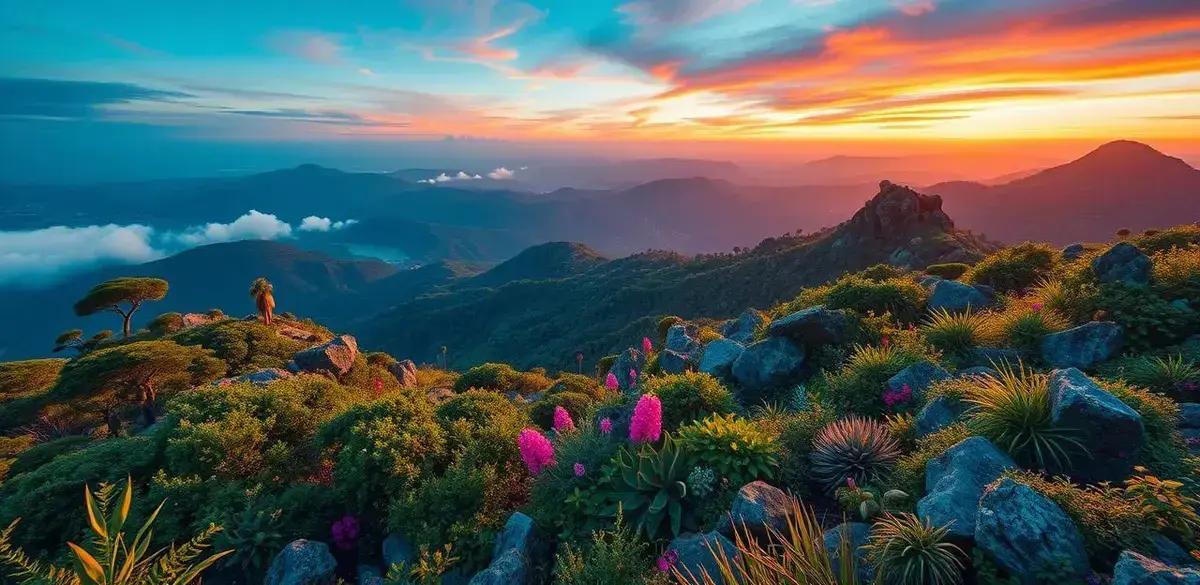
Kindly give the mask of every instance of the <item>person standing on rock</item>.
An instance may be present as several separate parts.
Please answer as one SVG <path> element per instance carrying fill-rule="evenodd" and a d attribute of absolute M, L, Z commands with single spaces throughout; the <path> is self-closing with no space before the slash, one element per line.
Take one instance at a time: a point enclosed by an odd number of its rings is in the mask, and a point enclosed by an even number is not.
<path fill-rule="evenodd" d="M 263 320 L 266 325 L 272 324 L 273 310 L 275 307 L 275 301 L 273 295 L 273 285 L 264 277 L 258 277 L 252 284 L 250 288 L 250 295 L 255 298 L 257 309 Z"/>

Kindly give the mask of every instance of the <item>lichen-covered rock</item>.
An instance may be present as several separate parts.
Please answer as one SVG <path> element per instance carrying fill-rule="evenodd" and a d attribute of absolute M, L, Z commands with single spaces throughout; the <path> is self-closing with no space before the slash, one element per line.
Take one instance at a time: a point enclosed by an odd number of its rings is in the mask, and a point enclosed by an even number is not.
<path fill-rule="evenodd" d="M 974 538 L 980 498 L 986 487 L 998 478 L 1005 470 L 1017 468 L 1009 456 L 982 437 L 970 437 L 956 444 L 927 463 L 925 477 L 927 494 L 918 501 L 917 514 L 937 526 L 949 524 L 949 536 L 961 539 Z"/>
<path fill-rule="evenodd" d="M 361 564 L 357 566 L 356 576 L 358 585 L 384 585 L 383 573 L 380 568 L 373 565 L 365 564 Z"/>
<path fill-rule="evenodd" d="M 1043 360 L 1054 368 L 1087 368 L 1116 356 L 1124 343 L 1124 336 L 1120 326 L 1113 322 L 1103 321 L 1094 321 L 1067 330 L 1046 335 L 1041 342 L 1041 352 Z"/>
<path fill-rule="evenodd" d="M 730 514 L 723 518 L 719 529 L 722 534 L 733 539 L 735 534 L 743 532 L 743 527 L 759 538 L 765 537 L 771 528 L 781 533 L 786 533 L 788 521 L 792 508 L 790 499 L 783 491 L 762 481 L 756 481 L 740 487 L 731 507 Z"/>
<path fill-rule="evenodd" d="M 918 413 L 915 419 L 915 430 L 918 437 L 925 437 L 954 423 L 965 413 L 968 408 L 961 400 L 944 396 L 939 396 L 929 400 L 926 404 Z"/>
<path fill-rule="evenodd" d="M 706 345 L 700 359 L 699 368 L 700 372 L 709 374 L 716 378 L 723 380 L 732 379 L 732 365 L 746 348 L 741 344 L 728 338 L 720 338 L 712 341 Z"/>
<path fill-rule="evenodd" d="M 320 345 L 298 352 L 293 356 L 292 361 L 298 371 L 312 373 L 332 374 L 339 377 L 345 374 L 351 369 L 358 354 L 358 347 L 355 338 L 349 335 L 342 335 Z"/>
<path fill-rule="evenodd" d="M 402 387 L 410 387 L 414 386 L 418 383 L 417 376 L 417 368 L 415 364 L 412 360 L 405 359 L 393 363 L 388 366 L 388 370 L 398 381 Z"/>
<path fill-rule="evenodd" d="M 721 575 L 716 554 L 722 555 L 731 562 L 737 550 L 733 542 L 717 531 L 702 534 L 694 533 L 681 535 L 672 540 L 666 549 L 673 552 L 678 556 L 674 566 L 683 574 L 698 579 L 705 573 L 719 580 Z"/>
<path fill-rule="evenodd" d="M 1134 459 L 1144 444 L 1144 427 L 1141 415 L 1112 394 L 1103 389 L 1076 367 L 1052 371 L 1049 381 L 1053 425 L 1059 428 L 1070 429 L 1076 439 L 1086 446 L 1088 453 L 1072 457 L 1068 469 L 1062 470 L 1081 482 L 1118 481 L 1128 477 L 1134 463 Z"/>
<path fill-rule="evenodd" d="M 287 544 L 274 558 L 264 578 L 264 585 L 331 585 L 335 579 L 336 561 L 325 543 L 300 539 Z"/>
<path fill-rule="evenodd" d="M 927 305 L 930 310 L 944 310 L 952 312 L 961 312 L 970 309 L 982 309 L 991 303 L 992 299 L 988 294 L 974 286 L 953 280 L 942 280 L 937 282 L 932 286 L 931 293 Z"/>
<path fill-rule="evenodd" d="M 629 348 L 619 354 L 609 372 L 616 377 L 619 390 L 627 394 L 633 392 L 636 384 L 636 378 L 629 376 L 632 371 L 641 376 L 646 366 L 646 356 L 640 351 L 634 348 Z"/>
<path fill-rule="evenodd" d="M 975 545 L 992 558 L 1001 568 L 1017 578 L 1022 585 L 1035 585 L 1039 583 L 1038 574 L 1053 570 L 1066 571 L 1062 583 L 1081 583 L 1088 572 L 1088 562 L 1081 534 L 1069 516 L 1055 503 L 1028 486 L 1005 477 L 986 490 L 980 499 L 975 532 Z"/>
<path fill-rule="evenodd" d="M 752 309 L 747 309 L 738 318 L 729 320 L 723 323 L 719 331 L 725 338 L 746 345 L 753 342 L 756 330 L 765 322 L 765 318 L 759 311 Z"/>
<path fill-rule="evenodd" d="M 1134 245 L 1127 242 L 1119 242 L 1092 260 L 1091 266 L 1098 280 L 1103 283 L 1114 283 L 1118 282 L 1133 285 L 1144 285 L 1149 282 L 1152 270 L 1152 263 L 1149 257 Z"/>
<path fill-rule="evenodd" d="M 825 531 L 823 535 L 823 543 L 830 561 L 831 567 L 836 575 L 840 571 L 843 542 L 852 552 L 859 583 L 872 583 L 874 579 L 874 568 L 867 560 L 863 546 L 868 542 L 871 528 L 870 524 L 854 522 L 841 524 Z"/>
<path fill-rule="evenodd" d="M 676 324 L 669 328 L 667 335 L 664 349 L 659 355 L 659 365 L 663 372 L 670 374 L 677 374 L 690 370 L 694 370 L 698 363 L 702 349 L 701 344 L 690 334 L 687 326 L 683 324 Z"/>
<path fill-rule="evenodd" d="M 534 522 L 529 516 L 516 511 L 510 517 L 501 533 L 497 537 L 493 550 L 492 560 L 488 567 L 476 574 L 470 581 L 470 585 L 502 585 L 523 584 L 529 581 L 530 558 L 536 545 L 536 534 Z"/>
<path fill-rule="evenodd" d="M 830 310 L 820 305 L 795 312 L 773 321 L 768 327 L 768 335 L 786 337 L 806 346 L 815 346 L 842 343 L 846 341 L 850 333 L 851 323 L 849 316 L 842 309 Z"/>
<path fill-rule="evenodd" d="M 917 401 L 922 400 L 926 391 L 930 385 L 937 381 L 950 379 L 951 375 L 944 369 L 930 361 L 920 361 L 905 368 L 889 379 L 886 384 L 888 389 L 894 392 L 901 391 L 905 385 L 911 390 L 913 399 Z"/>
<path fill-rule="evenodd" d="M 774 387 L 781 387 L 795 383 L 805 372 L 805 350 L 786 338 L 778 337 L 769 337 L 747 347 L 733 363 L 732 374 L 739 385 L 744 403 L 749 404 L 757 403 L 762 391 Z"/>
<path fill-rule="evenodd" d="M 1132 551 L 1126 550 L 1121 553 L 1114 568 L 1112 585 L 1200 585 L 1200 569 L 1188 567 L 1175 567 Z"/>

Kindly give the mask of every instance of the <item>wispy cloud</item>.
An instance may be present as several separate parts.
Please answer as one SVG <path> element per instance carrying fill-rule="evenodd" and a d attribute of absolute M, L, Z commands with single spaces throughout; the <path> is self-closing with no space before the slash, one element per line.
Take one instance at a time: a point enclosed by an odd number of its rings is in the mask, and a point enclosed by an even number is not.
<path fill-rule="evenodd" d="M 168 102 L 190 97 L 187 93 L 149 88 L 136 84 L 25 78 L 0 78 L 0 116 L 69 119 L 93 118 L 103 107 L 136 102 Z"/>
<path fill-rule="evenodd" d="M 617 10 L 634 24 L 641 27 L 678 26 L 693 24 L 713 18 L 720 15 L 739 11 L 759 0 L 633 0 L 617 6 Z"/>
<path fill-rule="evenodd" d="M 278 52 L 316 64 L 335 65 L 344 63 L 344 48 L 337 36 L 315 31 L 290 30 L 274 33 L 268 39 L 268 45 Z"/>

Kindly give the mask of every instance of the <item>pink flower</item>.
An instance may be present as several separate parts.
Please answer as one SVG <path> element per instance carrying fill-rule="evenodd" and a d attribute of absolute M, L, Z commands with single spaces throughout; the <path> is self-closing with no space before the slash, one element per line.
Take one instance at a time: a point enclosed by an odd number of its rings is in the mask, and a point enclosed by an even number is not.
<path fill-rule="evenodd" d="M 847 487 L 852 490 L 857 489 L 856 483 L 853 477 L 847 476 L 846 481 Z"/>
<path fill-rule="evenodd" d="M 357 541 L 359 534 L 359 525 L 357 519 L 353 516 L 347 515 L 331 524 L 331 534 L 336 547 L 343 550 L 348 550 L 354 547 Z"/>
<path fill-rule="evenodd" d="M 642 349 L 644 354 L 648 355 L 652 353 L 653 347 L 651 340 L 647 337 L 643 337 L 642 344 Z"/>
<path fill-rule="evenodd" d="M 609 372 L 605 380 L 605 386 L 610 390 L 617 390 L 619 387 L 619 383 L 614 373 Z"/>
<path fill-rule="evenodd" d="M 577 428 L 570 414 L 566 409 L 561 406 L 556 406 L 553 415 L 553 426 L 556 432 L 563 433 L 573 431 Z"/>
<path fill-rule="evenodd" d="M 584 465 L 580 462 L 576 462 L 573 467 L 573 470 L 576 477 L 582 477 L 586 474 L 586 469 Z"/>
<path fill-rule="evenodd" d="M 376 377 L 373 381 L 374 391 L 377 396 L 383 393 L 384 389 L 384 384 L 382 380 Z"/>
<path fill-rule="evenodd" d="M 668 573 L 678 560 L 678 553 L 674 550 L 668 550 L 658 557 L 656 561 L 656 568 L 663 573 Z"/>
<path fill-rule="evenodd" d="M 554 465 L 554 448 L 550 441 L 538 430 L 530 428 L 526 428 L 519 433 L 518 444 L 522 459 L 531 475 L 539 475 L 543 469 Z"/>
<path fill-rule="evenodd" d="M 606 435 L 611 433 L 613 426 L 612 420 L 610 418 L 606 417 L 600 421 L 599 427 L 601 432 Z"/>
<path fill-rule="evenodd" d="M 662 406 L 659 397 L 654 395 L 642 395 L 634 409 L 630 425 L 630 440 L 636 443 L 656 442 L 660 439 L 662 428 Z"/>
<path fill-rule="evenodd" d="M 890 344 L 890 340 L 887 336 L 883 336 L 881 340 L 881 346 L 884 348 L 888 348 Z"/>
<path fill-rule="evenodd" d="M 1043 303 L 1038 302 L 1031 305 L 1031 309 L 1035 312 L 1040 312 L 1043 308 Z"/>
<path fill-rule="evenodd" d="M 636 384 L 638 373 L 635 369 L 629 369 L 629 381 L 631 387 Z"/>

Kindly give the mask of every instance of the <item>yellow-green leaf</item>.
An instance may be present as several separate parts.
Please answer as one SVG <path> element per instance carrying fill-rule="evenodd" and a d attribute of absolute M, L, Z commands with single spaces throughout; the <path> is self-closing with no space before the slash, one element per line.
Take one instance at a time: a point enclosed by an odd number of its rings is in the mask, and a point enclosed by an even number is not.
<path fill-rule="evenodd" d="M 102 538 L 107 538 L 108 534 L 107 530 L 99 521 L 102 515 L 99 505 L 93 497 L 89 487 L 85 483 L 85 508 L 87 512 L 88 521 L 92 529 Z"/>
<path fill-rule="evenodd" d="M 72 542 L 67 543 L 75 555 L 77 562 L 83 573 L 79 576 L 83 585 L 98 584 L 102 584 L 105 582 L 103 569 L 93 556 L 85 550 Z"/>

